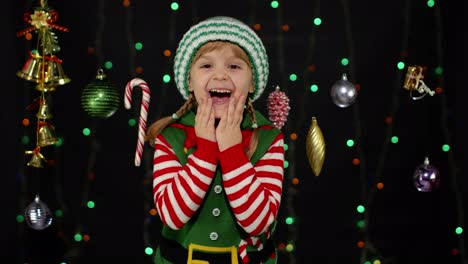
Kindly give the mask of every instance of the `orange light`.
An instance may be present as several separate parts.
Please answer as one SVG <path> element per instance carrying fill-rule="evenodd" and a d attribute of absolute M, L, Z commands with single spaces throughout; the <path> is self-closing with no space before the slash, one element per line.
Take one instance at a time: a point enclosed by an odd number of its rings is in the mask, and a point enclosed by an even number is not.
<path fill-rule="evenodd" d="M 292 183 L 295 185 L 299 184 L 299 179 L 295 177 L 295 178 L 292 179 Z"/>
<path fill-rule="evenodd" d="M 87 53 L 90 54 L 94 54 L 95 52 L 95 48 L 93 47 L 88 47 L 87 49 Z"/>
<path fill-rule="evenodd" d="M 392 117 L 389 116 L 385 118 L 385 121 L 387 124 L 391 124 L 392 122 Z"/>
<path fill-rule="evenodd" d="M 171 56 L 171 51 L 167 49 L 163 51 L 163 55 L 167 57 Z"/>
<path fill-rule="evenodd" d="M 28 32 L 28 33 L 25 34 L 25 39 L 27 40 L 31 40 L 32 38 L 32 34 Z"/>
<path fill-rule="evenodd" d="M 384 187 L 384 183 L 380 182 L 378 182 L 376 186 L 378 190 L 382 190 Z"/>
<path fill-rule="evenodd" d="M 124 0 L 123 2 L 123 6 L 128 7 L 130 6 L 130 1 L 128 0 Z"/>
<path fill-rule="evenodd" d="M 357 165 L 356 166 L 360 164 L 360 160 L 358 158 L 354 158 L 352 161 L 353 165 Z"/>
<path fill-rule="evenodd" d="M 361 85 L 359 84 L 355 84 L 355 88 L 357 92 L 358 90 L 358 93 L 361 89 Z"/>
<path fill-rule="evenodd" d="M 90 240 L 90 236 L 86 234 L 82 236 L 84 237 L 82 238 L 84 242 L 85 241 L 86 242 Z"/>
<path fill-rule="evenodd" d="M 313 72 L 316 70 L 316 66 L 313 64 L 312 64 L 308 66 L 308 71 Z"/>
<path fill-rule="evenodd" d="M 289 31 L 290 27 L 289 29 L 289 25 L 286 24 L 282 26 L 282 30 L 286 32 Z"/>
<path fill-rule="evenodd" d="M 297 139 L 297 134 L 295 133 L 291 133 L 290 138 L 290 139 L 295 140 Z"/>
<path fill-rule="evenodd" d="M 261 24 L 258 24 L 258 23 L 254 25 L 254 29 L 258 31 L 261 29 Z"/>
<path fill-rule="evenodd" d="M 436 86 L 435 91 L 437 94 L 441 94 L 443 90 L 441 87 L 437 87 Z"/>
<path fill-rule="evenodd" d="M 280 250 L 284 250 L 285 248 L 285 244 L 283 243 L 279 243 L 278 246 L 279 251 Z"/>
<path fill-rule="evenodd" d="M 25 126 L 29 126 L 30 122 L 31 121 L 27 118 L 25 118 L 22 120 L 22 124 Z"/>
<path fill-rule="evenodd" d="M 363 241 L 358 241 L 357 243 L 357 247 L 362 248 L 366 245 L 365 244 Z"/>
<path fill-rule="evenodd" d="M 137 74 L 141 74 L 143 72 L 143 68 L 141 66 L 137 66 L 135 70 L 135 71 Z"/>
<path fill-rule="evenodd" d="M 155 208 L 151 208 L 153 209 L 150 209 L 149 214 L 153 216 L 155 216 L 157 214 L 157 210 Z"/>

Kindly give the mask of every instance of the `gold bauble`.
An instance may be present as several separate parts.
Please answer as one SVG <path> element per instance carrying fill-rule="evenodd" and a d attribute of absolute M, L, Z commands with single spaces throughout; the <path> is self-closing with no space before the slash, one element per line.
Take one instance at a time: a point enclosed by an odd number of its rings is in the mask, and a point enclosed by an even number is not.
<path fill-rule="evenodd" d="M 306 151 L 308 160 L 311 167 L 315 176 L 319 176 L 320 172 L 321 172 L 325 157 L 325 141 L 321 130 L 318 124 L 316 117 L 312 117 L 312 122 L 307 135 L 306 142 Z"/>

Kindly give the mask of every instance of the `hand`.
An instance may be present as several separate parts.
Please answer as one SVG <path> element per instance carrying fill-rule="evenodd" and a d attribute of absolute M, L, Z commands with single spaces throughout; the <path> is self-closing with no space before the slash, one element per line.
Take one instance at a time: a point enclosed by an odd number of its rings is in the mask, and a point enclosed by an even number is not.
<path fill-rule="evenodd" d="M 212 108 L 212 99 L 208 97 L 209 98 L 201 98 L 198 103 L 197 113 L 195 117 L 195 133 L 197 137 L 205 139 L 216 143 L 215 126 L 214 124 L 215 120 L 214 112 Z"/>
<path fill-rule="evenodd" d="M 228 109 L 222 116 L 218 125 L 216 129 L 216 139 L 218 143 L 219 150 L 223 151 L 233 146 L 242 142 L 242 136 L 240 126 L 243 118 L 243 114 L 246 96 L 242 95 L 237 98 L 233 97 L 229 104 Z"/>

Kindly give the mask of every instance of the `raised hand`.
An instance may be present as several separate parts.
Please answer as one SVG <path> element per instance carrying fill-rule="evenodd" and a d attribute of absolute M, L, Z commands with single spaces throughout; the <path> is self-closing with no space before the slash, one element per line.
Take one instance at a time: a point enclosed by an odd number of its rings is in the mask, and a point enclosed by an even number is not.
<path fill-rule="evenodd" d="M 224 112 L 222 116 L 216 129 L 216 139 L 218 143 L 219 150 L 223 151 L 233 146 L 242 142 L 242 136 L 240 126 L 243 118 L 243 114 L 246 97 L 245 95 L 241 95 L 238 97 L 233 97 L 228 106 L 228 110 Z"/>
<path fill-rule="evenodd" d="M 205 139 L 214 142 L 216 142 L 215 128 L 214 124 L 215 120 L 214 112 L 212 108 L 212 99 L 209 97 L 205 98 L 201 98 L 198 103 L 197 113 L 195 117 L 195 133 L 197 137 Z"/>

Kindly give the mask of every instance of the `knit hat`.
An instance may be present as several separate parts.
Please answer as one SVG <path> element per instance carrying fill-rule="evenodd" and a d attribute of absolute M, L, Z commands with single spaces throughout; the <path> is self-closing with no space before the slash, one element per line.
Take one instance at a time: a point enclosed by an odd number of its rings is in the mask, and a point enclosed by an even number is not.
<path fill-rule="evenodd" d="M 191 27 L 184 35 L 178 46 L 175 57 L 174 66 L 175 82 L 178 89 L 184 98 L 187 99 L 189 94 L 188 83 L 190 68 L 194 57 L 201 46 L 210 41 L 228 41 L 238 45 L 244 50 L 249 58 L 253 68 L 252 70 L 254 79 L 255 87 L 252 97 L 252 101 L 256 100 L 262 93 L 266 87 L 269 71 L 268 59 L 265 48 L 262 42 L 255 32 L 246 24 L 234 18 L 222 16 L 217 16 L 205 20 Z"/>

